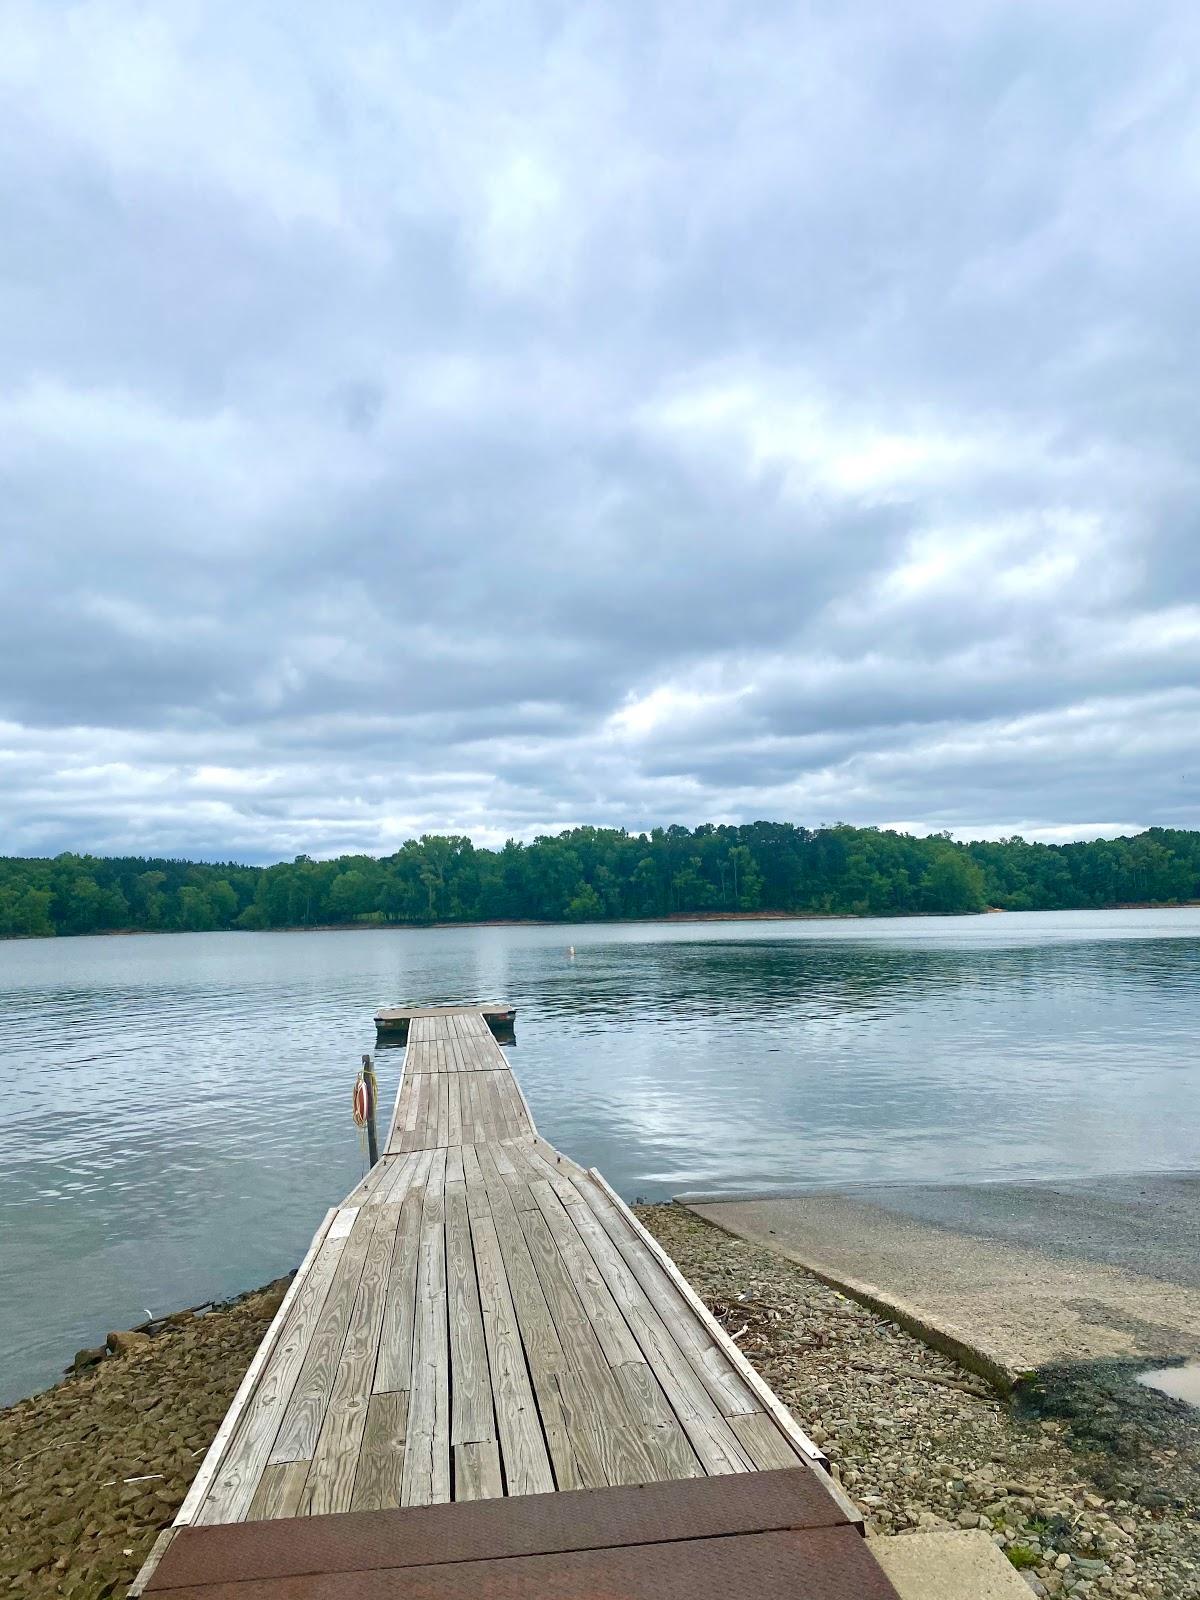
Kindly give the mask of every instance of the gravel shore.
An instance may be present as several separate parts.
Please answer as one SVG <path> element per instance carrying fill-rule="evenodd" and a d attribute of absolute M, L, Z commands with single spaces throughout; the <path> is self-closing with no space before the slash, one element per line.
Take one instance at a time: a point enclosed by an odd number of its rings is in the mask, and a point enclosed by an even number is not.
<path fill-rule="evenodd" d="M 1012 1404 L 1000 1400 L 983 1381 L 769 1250 L 732 1238 L 678 1205 L 639 1207 L 641 1221 L 658 1237 L 728 1332 L 828 1455 L 836 1474 L 877 1533 L 894 1535 L 925 1528 L 984 1528 L 1007 1553 L 1035 1594 L 1193 1600 L 1200 1595 L 1200 1421 L 1182 1405 L 1140 1390 L 1144 1410 L 1123 1405 L 1130 1376 L 1107 1367 L 1094 1375 L 1075 1368 L 1046 1373 L 1028 1395 Z"/>
<path fill-rule="evenodd" d="M 640 1215 L 745 1352 L 829 1455 L 836 1473 L 878 1533 L 902 1533 L 919 1528 L 984 1527 L 1009 1554 L 1035 1593 L 1200 1600 L 1200 1430 L 1187 1408 L 1146 1391 L 1142 1413 L 1126 1404 L 1127 1373 L 1050 1372 L 1017 1410 L 997 1398 L 983 1382 L 768 1250 L 732 1238 L 678 1206 L 641 1207 Z M 170 1523 L 283 1293 L 283 1282 L 200 1316 L 183 1314 L 110 1356 L 0 1414 L 0 1595 L 96 1600 L 125 1592 L 160 1529 Z"/>

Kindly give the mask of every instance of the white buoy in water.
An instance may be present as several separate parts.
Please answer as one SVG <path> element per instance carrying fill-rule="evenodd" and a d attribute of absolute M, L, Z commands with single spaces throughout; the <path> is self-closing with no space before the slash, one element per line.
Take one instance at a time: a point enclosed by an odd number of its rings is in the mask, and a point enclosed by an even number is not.
<path fill-rule="evenodd" d="M 574 945 L 570 945 L 568 948 L 568 955 L 570 959 L 574 959 L 576 954 Z"/>

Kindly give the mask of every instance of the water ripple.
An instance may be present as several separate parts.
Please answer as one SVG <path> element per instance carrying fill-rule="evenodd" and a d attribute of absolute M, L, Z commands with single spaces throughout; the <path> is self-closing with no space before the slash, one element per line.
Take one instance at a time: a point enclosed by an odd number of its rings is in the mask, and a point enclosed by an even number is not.
<path fill-rule="evenodd" d="M 74 1348 L 144 1315 L 259 1283 L 297 1262 L 318 1219 L 362 1172 L 362 1153 L 348 1114 L 350 1087 L 379 1002 L 509 999 L 521 1008 L 513 1059 L 543 1133 L 577 1157 L 600 1166 L 626 1195 L 870 1179 L 1008 1178 L 1195 1166 L 1200 1087 L 1193 1046 L 1200 1023 L 1200 913 L 1180 911 L 869 922 L 381 931 L 330 934 L 188 935 L 0 944 L 3 1062 L 0 1107 L 0 1400 L 50 1381 Z M 383 1098 L 394 1094 L 401 1052 L 379 1050 Z"/>

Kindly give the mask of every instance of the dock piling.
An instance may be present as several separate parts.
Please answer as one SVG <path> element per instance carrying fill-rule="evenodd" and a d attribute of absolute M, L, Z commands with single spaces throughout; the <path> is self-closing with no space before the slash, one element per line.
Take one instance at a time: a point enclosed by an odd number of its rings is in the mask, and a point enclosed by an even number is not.
<path fill-rule="evenodd" d="M 355 1091 L 355 1119 L 366 1129 L 369 1165 L 373 1169 L 379 1159 L 376 1119 L 376 1111 L 378 1096 L 378 1088 L 371 1055 L 364 1053 L 361 1058 L 360 1078 Z"/>

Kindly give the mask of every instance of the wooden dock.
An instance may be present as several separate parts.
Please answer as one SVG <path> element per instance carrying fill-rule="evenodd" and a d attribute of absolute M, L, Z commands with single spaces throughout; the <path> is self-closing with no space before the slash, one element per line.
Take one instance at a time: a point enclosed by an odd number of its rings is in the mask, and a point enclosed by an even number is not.
<path fill-rule="evenodd" d="M 598 1173 L 580 1168 L 539 1137 L 527 1104 L 481 1011 L 441 1010 L 411 1017 L 404 1069 L 384 1153 L 362 1183 L 324 1220 L 161 1549 L 138 1581 L 143 1588 L 214 1597 L 220 1584 L 257 1576 L 252 1600 L 307 1594 L 299 1575 L 357 1572 L 351 1529 L 370 1524 L 369 1543 L 441 1551 L 443 1562 L 495 1565 L 600 1548 L 625 1552 L 649 1542 L 633 1511 L 610 1497 L 622 1486 L 676 1485 L 676 1497 L 662 1513 L 683 1542 L 712 1544 L 687 1530 L 712 1515 L 739 1542 L 782 1531 L 815 1530 L 867 1587 L 763 1590 L 767 1593 L 890 1595 L 858 1534 L 859 1516 L 823 1470 L 823 1457 L 705 1309 L 672 1262 Z M 635 1562 L 611 1593 L 633 1595 L 652 1566 Z M 440 1562 L 406 1555 L 371 1571 L 423 1570 Z M 446 1594 L 501 1593 L 491 1578 L 484 1588 L 445 1587 Z M 770 1497 L 785 1478 L 791 1511 Z M 508 1502 L 503 1514 L 462 1502 Z M 287 1519 L 288 1540 L 271 1533 L 277 1519 Z M 308 1548 L 307 1567 L 285 1554 Z M 454 1554 L 456 1539 L 481 1553 Z"/>

